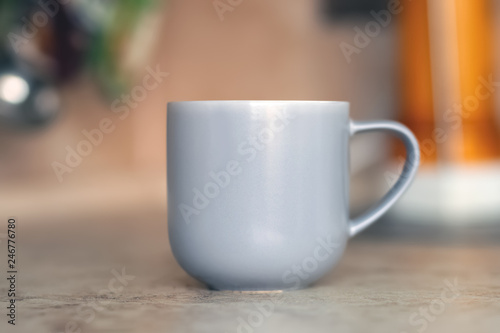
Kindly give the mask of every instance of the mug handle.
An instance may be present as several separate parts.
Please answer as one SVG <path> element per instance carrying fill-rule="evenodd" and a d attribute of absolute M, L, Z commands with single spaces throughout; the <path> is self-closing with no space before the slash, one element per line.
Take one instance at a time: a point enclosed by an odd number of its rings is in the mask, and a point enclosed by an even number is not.
<path fill-rule="evenodd" d="M 405 164 L 402 172 L 398 180 L 383 198 L 373 207 L 369 211 L 350 221 L 349 226 L 349 236 L 352 237 L 356 235 L 372 224 L 392 207 L 393 205 L 407 189 L 413 180 L 417 172 L 420 159 L 420 151 L 417 139 L 407 127 L 397 122 L 391 121 L 377 121 L 357 122 L 351 121 L 350 126 L 350 136 L 360 133 L 379 131 L 385 131 L 390 132 L 400 138 L 403 142 L 407 151 Z"/>

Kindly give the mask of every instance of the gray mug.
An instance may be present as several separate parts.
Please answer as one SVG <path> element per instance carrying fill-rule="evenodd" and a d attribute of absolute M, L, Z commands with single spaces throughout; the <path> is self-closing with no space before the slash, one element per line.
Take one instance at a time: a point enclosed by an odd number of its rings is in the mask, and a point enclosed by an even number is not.
<path fill-rule="evenodd" d="M 417 141 L 411 132 L 401 124 L 391 121 L 353 122 L 349 117 L 349 103 L 329 101 L 191 101 L 169 103 L 167 114 L 168 218 L 169 239 L 174 256 L 185 271 L 211 288 L 219 290 L 279 290 L 303 288 L 318 280 L 333 268 L 339 260 L 349 239 L 373 223 L 390 208 L 409 186 L 418 169 L 419 149 Z M 377 205 L 361 216 L 351 220 L 348 213 L 349 183 L 349 140 L 352 135 L 372 131 L 388 131 L 402 139 L 407 151 L 407 160 L 401 176 L 392 188 Z"/>

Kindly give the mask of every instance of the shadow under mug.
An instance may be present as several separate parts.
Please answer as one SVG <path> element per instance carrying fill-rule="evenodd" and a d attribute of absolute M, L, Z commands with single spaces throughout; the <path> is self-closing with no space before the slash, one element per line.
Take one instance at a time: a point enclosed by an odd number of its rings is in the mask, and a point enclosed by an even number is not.
<path fill-rule="evenodd" d="M 335 266 L 344 251 L 347 240 L 373 223 L 390 208 L 409 186 L 417 171 L 419 162 L 419 146 L 413 134 L 404 125 L 391 121 L 354 122 L 349 119 L 349 103 L 329 101 L 192 101 L 168 103 L 167 117 L 168 219 L 169 239 L 174 256 L 185 271 L 211 288 L 221 290 L 279 290 L 303 288 L 318 280 Z M 349 219 L 349 140 L 352 135 L 372 131 L 387 131 L 399 137 L 405 145 L 407 152 L 406 163 L 400 178 L 380 202 L 366 213 L 354 219 Z"/>

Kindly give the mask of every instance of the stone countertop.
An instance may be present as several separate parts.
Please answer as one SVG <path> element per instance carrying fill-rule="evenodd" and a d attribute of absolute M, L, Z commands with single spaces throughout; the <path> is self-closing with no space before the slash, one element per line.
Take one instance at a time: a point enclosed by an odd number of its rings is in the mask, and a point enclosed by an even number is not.
<path fill-rule="evenodd" d="M 500 325 L 500 241 L 463 243 L 426 241 L 418 237 L 385 237 L 383 232 L 370 232 L 351 241 L 340 264 L 320 282 L 308 289 L 279 293 L 211 291 L 188 276 L 174 261 L 168 243 L 165 213 L 138 212 L 124 216 L 74 218 L 63 221 L 40 221 L 33 217 L 18 220 L 18 294 L 16 327 L 8 325 L 5 314 L 1 315 L 0 332 L 206 332 L 456 332 L 497 332 Z M 6 313 L 7 289 L 6 279 L 2 278 L 0 284 L 0 308 Z M 1 246 L 0 270 L 5 275 L 7 254 L 4 239 Z"/>

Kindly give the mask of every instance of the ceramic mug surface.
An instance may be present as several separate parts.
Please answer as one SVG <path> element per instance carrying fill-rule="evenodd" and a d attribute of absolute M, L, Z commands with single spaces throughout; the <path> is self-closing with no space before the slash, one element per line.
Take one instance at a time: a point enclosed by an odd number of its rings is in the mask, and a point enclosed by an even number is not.
<path fill-rule="evenodd" d="M 339 260 L 345 248 L 347 240 L 371 224 L 390 208 L 407 188 L 414 177 L 418 167 L 419 155 L 418 143 L 412 133 L 404 126 L 393 121 L 352 122 L 349 118 L 349 104 L 345 102 L 313 101 L 194 101 L 169 103 L 167 113 L 168 221 L 170 244 L 177 262 L 192 276 L 216 290 L 278 290 L 303 288 L 318 280 L 333 268 Z M 353 134 L 370 131 L 388 131 L 402 138 L 407 150 L 407 161 L 400 179 L 379 203 L 365 214 L 353 220 L 348 217 L 349 179 L 349 140 Z"/>

